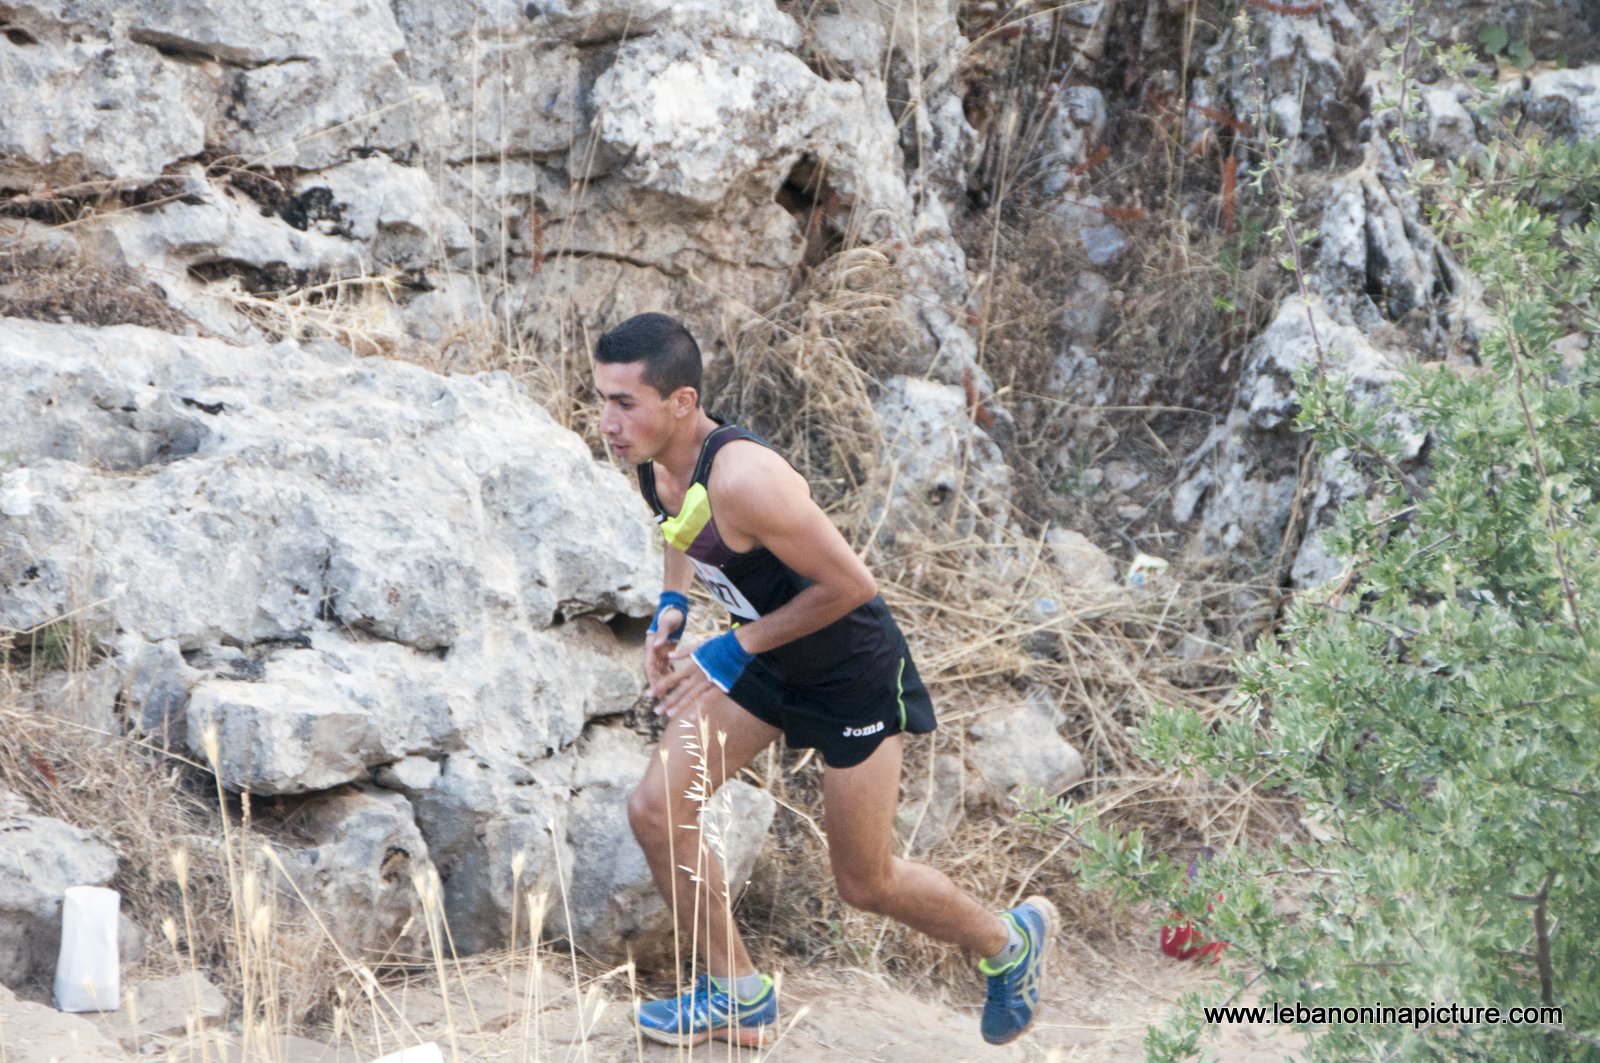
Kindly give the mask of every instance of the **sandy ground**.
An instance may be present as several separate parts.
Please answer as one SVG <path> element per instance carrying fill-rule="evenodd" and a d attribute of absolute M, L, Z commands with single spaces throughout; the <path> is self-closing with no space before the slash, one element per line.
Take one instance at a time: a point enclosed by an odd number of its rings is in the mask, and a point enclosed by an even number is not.
<path fill-rule="evenodd" d="M 1216 976 L 1204 967 L 1167 959 L 1152 943 L 1130 940 L 1110 949 L 1065 941 L 1053 955 L 1044 987 L 1046 1007 L 1031 1033 L 1012 1045 L 998 1048 L 984 1045 L 977 1031 L 982 985 L 975 976 L 970 1000 L 947 1003 L 917 997 L 885 981 L 859 972 L 792 971 L 785 978 L 780 1037 L 764 1049 L 737 1049 L 720 1041 L 682 1050 L 639 1041 L 629 1018 L 629 1006 L 615 979 L 579 994 L 552 970 L 534 987 L 524 973 L 488 967 L 469 976 L 469 991 L 453 991 L 448 1005 L 432 984 L 390 990 L 393 1011 L 406 1019 L 373 1021 L 341 1038 L 344 1048 L 302 1038 L 278 1038 L 248 1054 L 251 1063 L 369 1063 L 381 1054 L 433 1041 L 447 1061 L 482 1063 L 624 1063 L 734 1063 L 833 1063 L 840 1060 L 927 1063 L 1131 1063 L 1142 1058 L 1145 1030 L 1169 1013 L 1183 993 L 1204 988 Z M 193 1063 L 239 1060 L 225 1024 L 201 1044 L 178 1028 L 160 1036 L 150 1029 L 134 1032 L 125 1012 L 91 1017 L 69 1016 L 0 988 L 0 1059 L 8 1063 L 90 1063 L 139 1060 Z M 1301 1041 L 1291 1030 L 1238 1025 L 1221 1031 L 1210 1051 L 1230 1063 L 1264 1063 L 1294 1058 Z"/>

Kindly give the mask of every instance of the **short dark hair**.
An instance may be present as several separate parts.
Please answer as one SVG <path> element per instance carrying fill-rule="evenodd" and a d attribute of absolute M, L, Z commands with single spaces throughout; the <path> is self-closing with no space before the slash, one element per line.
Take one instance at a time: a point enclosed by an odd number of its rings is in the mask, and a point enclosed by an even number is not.
<path fill-rule="evenodd" d="M 650 312 L 631 317 L 600 337 L 595 346 L 595 362 L 610 364 L 644 362 L 642 380 L 664 397 L 686 385 L 699 391 L 702 375 L 702 362 L 700 349 L 690 332 L 676 319 L 664 313 Z"/>

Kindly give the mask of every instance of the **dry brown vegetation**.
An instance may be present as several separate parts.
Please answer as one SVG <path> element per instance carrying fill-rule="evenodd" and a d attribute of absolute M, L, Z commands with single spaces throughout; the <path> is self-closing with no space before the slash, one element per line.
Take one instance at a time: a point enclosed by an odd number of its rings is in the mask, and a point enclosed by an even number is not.
<path fill-rule="evenodd" d="M 71 252 L 64 260 L 43 266 L 23 261 L 7 251 L 5 218 L 0 217 L 0 316 L 103 326 L 133 324 L 180 333 L 196 331 L 197 326 L 189 317 L 173 308 L 159 289 L 125 267 L 106 265 L 81 252 Z"/>
<path fill-rule="evenodd" d="M 1086 412 L 1050 394 L 1044 378 L 1061 341 L 1058 319 L 1064 285 L 1083 260 L 1063 243 L 1033 195 L 1039 141 L 1055 89 L 1060 36 L 1007 35 L 980 17 L 970 25 L 972 78 L 993 118 L 980 129 L 994 140 L 962 232 L 970 259 L 986 276 L 977 312 L 983 364 L 996 389 L 972 405 L 977 420 L 991 403 L 1015 419 L 1005 452 L 1017 485 L 1014 511 L 946 536 L 878 535 L 889 472 L 876 464 L 885 440 L 872 404 L 883 376 L 906 371 L 915 336 L 893 247 L 864 244 L 847 231 L 842 249 L 798 274 L 790 299 L 745 322 L 707 384 L 715 407 L 763 432 L 813 483 L 818 498 L 869 562 L 911 641 L 945 722 L 937 737 L 910 747 L 905 788 L 909 796 L 928 788 L 935 753 L 961 753 L 968 719 L 1038 688 L 1065 708 L 1064 733 L 1083 753 L 1090 775 L 1068 795 L 1043 795 L 1034 809 L 969 802 L 955 834 L 925 854 L 975 894 L 1005 905 L 1032 891 L 1051 894 L 1078 935 L 1127 928 L 1127 918 L 1074 886 L 1071 840 L 1049 817 L 1055 799 L 1094 808 L 1174 849 L 1231 842 L 1292 826 L 1286 806 L 1270 796 L 1162 776 L 1134 754 L 1126 729 L 1159 703 L 1218 709 L 1230 693 L 1229 655 L 1247 641 L 1250 619 L 1233 614 L 1233 587 L 1181 569 L 1140 592 L 1091 592 L 1074 585 L 1048 558 L 1039 536 L 1046 527 L 1075 527 L 1125 561 L 1138 549 L 1171 555 L 1179 540 L 1160 503 L 1184 442 L 1209 426 L 1240 348 L 1275 299 L 1277 282 L 1257 259 L 1260 226 L 1248 205 L 1223 199 L 1224 147 L 1192 157 L 1164 105 L 1141 98 L 1114 101 L 1111 136 L 1146 145 L 1136 158 L 1118 149 L 1103 155 L 1088 174 L 1107 202 L 1123 203 L 1132 250 L 1114 281 L 1120 296 L 1099 337 L 1117 388 L 1152 373 L 1157 385 L 1137 401 Z M 64 622 L 59 660 L 5 637 L 10 666 L 0 673 L 0 782 L 24 794 L 36 810 L 111 834 L 124 862 L 117 886 L 151 926 L 173 919 L 170 940 L 153 942 L 154 962 L 241 972 L 257 979 L 256 1006 L 287 1026 L 331 1018 L 339 1001 L 373 991 L 305 917 L 280 904 L 269 941 L 252 944 L 241 913 L 244 864 L 261 869 L 243 806 L 210 790 L 205 764 L 84 725 L 60 726 L 30 704 L 39 667 L 80 675 L 95 663 L 87 638 Z M 750 772 L 782 805 L 774 839 L 742 908 L 757 953 L 773 966 L 820 955 L 920 982 L 971 988 L 968 959 L 893 925 L 846 910 L 833 896 L 819 824 L 819 766 L 808 756 L 773 752 Z M 588 337 L 575 324 L 561 351 L 531 350 L 516 321 L 468 322 L 434 349 L 403 340 L 385 310 L 394 289 L 381 277 L 317 289 L 235 293 L 236 303 L 275 336 L 330 336 L 360 353 L 408 357 L 445 371 L 508 370 L 599 451 L 587 386 Z M 0 257 L 0 314 L 185 329 L 193 325 L 137 277 L 79 261 L 51 270 L 10 267 Z M 1118 517 L 1073 476 L 1117 457 L 1150 471 L 1144 516 Z M 173 868 L 174 838 L 187 855 Z"/>

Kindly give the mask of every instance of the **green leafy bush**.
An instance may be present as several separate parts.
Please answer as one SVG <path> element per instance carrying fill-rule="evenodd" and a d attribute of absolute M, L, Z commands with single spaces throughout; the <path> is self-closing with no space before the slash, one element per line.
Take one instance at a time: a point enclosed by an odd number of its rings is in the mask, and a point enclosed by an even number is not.
<path fill-rule="evenodd" d="M 1141 748 L 1155 761 L 1294 794 L 1302 801 L 1308 839 L 1219 855 L 1186 894 L 1184 870 L 1151 851 L 1144 836 L 1104 830 L 1087 815 L 1066 815 L 1084 846 L 1084 880 L 1188 914 L 1206 934 L 1231 941 L 1226 975 L 1237 997 L 1249 986 L 1268 1004 L 1323 1006 L 1559 1006 L 1560 1022 L 1306 1025 L 1309 1057 L 1320 1060 L 1600 1060 L 1600 480 L 1600 227 L 1590 218 L 1600 163 L 1594 144 L 1529 141 L 1493 153 L 1477 170 L 1436 176 L 1437 228 L 1480 284 L 1490 317 L 1474 367 L 1418 367 L 1394 390 L 1392 411 L 1353 408 L 1339 380 L 1302 379 L 1300 425 L 1320 442 L 1367 455 L 1376 486 L 1369 504 L 1346 507 L 1332 543 L 1350 563 L 1343 581 L 1297 597 L 1276 637 L 1240 664 L 1238 704 L 1218 723 L 1189 711 L 1159 713 L 1140 729 Z M 1182 1020 L 1149 1036 L 1152 1059 L 1185 1058 L 1205 1042 L 1200 1002 L 1190 1001 Z M 1392 430 L 1399 416 L 1431 433 L 1426 473 L 1402 474 Z"/>

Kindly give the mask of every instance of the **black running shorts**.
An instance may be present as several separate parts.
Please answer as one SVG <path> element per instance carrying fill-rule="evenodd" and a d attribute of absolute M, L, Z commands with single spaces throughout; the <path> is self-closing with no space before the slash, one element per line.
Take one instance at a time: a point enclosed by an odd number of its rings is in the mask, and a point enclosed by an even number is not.
<path fill-rule="evenodd" d="M 854 697 L 822 696 L 786 684 L 758 657 L 751 661 L 730 692 L 731 699 L 760 720 L 781 729 L 790 748 L 817 748 L 828 767 L 846 768 L 858 765 L 870 756 L 884 739 L 898 733 L 923 734 L 932 732 L 937 725 L 931 700 L 908 653 L 902 644 L 898 666 L 882 681 Z"/>

